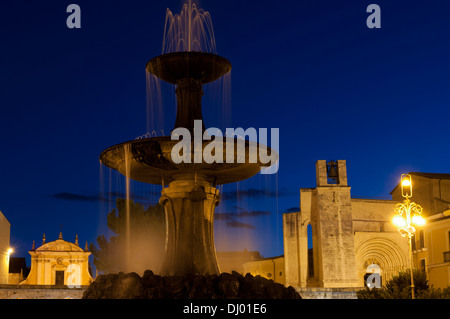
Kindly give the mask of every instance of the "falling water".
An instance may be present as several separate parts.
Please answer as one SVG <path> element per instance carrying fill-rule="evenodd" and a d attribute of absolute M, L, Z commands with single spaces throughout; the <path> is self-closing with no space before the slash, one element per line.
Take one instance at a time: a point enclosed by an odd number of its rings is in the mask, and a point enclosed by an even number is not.
<path fill-rule="evenodd" d="M 205 110 L 203 113 L 204 122 L 206 127 L 216 127 L 220 129 L 225 136 L 226 128 L 234 127 L 233 126 L 231 115 L 232 115 L 231 96 L 231 71 L 212 83 L 205 84 L 203 88 L 204 92 L 202 105 Z"/>
<path fill-rule="evenodd" d="M 192 51 L 212 53 L 216 54 L 217 52 L 212 20 L 209 12 L 202 9 L 192 0 L 188 0 L 183 6 L 180 14 L 175 14 L 169 9 L 166 10 L 165 22 L 162 46 L 162 53 Z M 146 72 L 146 93 L 147 111 L 146 124 L 148 133 L 155 129 L 158 133 L 162 130 L 167 132 L 173 128 L 173 123 L 165 123 L 166 119 L 174 118 L 176 113 L 176 96 L 174 95 L 175 87 L 173 84 L 166 83 L 147 71 Z M 226 85 L 228 89 L 230 76 L 225 76 L 225 80 L 219 79 L 219 83 Z M 227 111 L 231 108 L 225 108 Z"/>
<path fill-rule="evenodd" d="M 212 22 L 209 12 L 202 9 L 198 9 L 196 4 L 190 0 L 184 4 L 180 14 L 174 14 L 167 8 L 162 49 L 162 53 L 193 51 L 201 52 L 216 53 L 216 46 Z"/>
<path fill-rule="evenodd" d="M 160 80 L 150 72 L 146 71 L 146 102 L 147 108 L 146 127 L 148 134 L 153 130 L 164 130 L 164 116 L 162 94 L 162 84 Z"/>
<path fill-rule="evenodd" d="M 130 158 L 131 153 L 130 150 L 130 144 L 124 145 L 125 172 L 126 171 L 125 177 L 126 193 L 126 207 L 125 230 L 125 266 L 126 272 L 130 270 L 131 251 L 130 238 Z"/>

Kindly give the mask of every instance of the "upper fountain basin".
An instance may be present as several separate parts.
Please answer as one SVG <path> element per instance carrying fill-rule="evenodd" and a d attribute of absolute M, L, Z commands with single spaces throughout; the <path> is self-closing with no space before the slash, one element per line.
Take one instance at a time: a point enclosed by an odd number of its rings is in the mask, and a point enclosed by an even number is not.
<path fill-rule="evenodd" d="M 227 73 L 231 70 L 231 63 L 226 59 L 213 53 L 196 52 L 191 51 L 187 52 L 176 52 L 164 54 L 151 59 L 146 66 L 147 71 L 153 74 L 159 78 L 169 83 L 176 84 L 178 80 L 189 78 L 199 80 L 204 84 L 215 81 L 216 80 Z"/>
<path fill-rule="evenodd" d="M 243 141 L 245 146 L 245 152 L 239 152 L 237 148 L 237 138 L 223 138 L 223 163 L 206 163 L 202 158 L 200 163 L 194 163 L 194 147 L 193 142 L 191 148 L 192 152 L 191 163 L 175 163 L 172 157 L 172 147 L 181 141 L 171 139 L 168 135 L 163 137 L 155 137 L 131 141 L 119 144 L 111 147 L 102 152 L 100 156 L 100 162 L 108 167 L 116 170 L 133 180 L 151 184 L 162 184 L 167 185 L 174 180 L 185 179 L 191 179 L 196 174 L 216 185 L 231 183 L 247 179 L 255 175 L 260 171 L 262 167 L 267 167 L 274 163 L 262 163 L 257 155 L 254 163 L 255 152 L 263 151 L 267 154 L 275 154 L 269 147 L 253 142 L 247 141 Z M 230 143 L 234 143 L 234 155 L 231 162 L 226 160 L 226 150 Z M 202 141 L 202 152 L 206 145 L 212 141 Z M 278 160 L 278 153 L 276 157 Z"/>

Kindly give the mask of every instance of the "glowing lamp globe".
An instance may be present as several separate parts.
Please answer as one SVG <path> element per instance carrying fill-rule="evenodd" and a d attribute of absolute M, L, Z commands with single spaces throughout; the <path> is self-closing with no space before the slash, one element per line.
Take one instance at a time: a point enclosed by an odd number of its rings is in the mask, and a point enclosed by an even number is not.
<path fill-rule="evenodd" d="M 412 197 L 412 189 L 411 176 L 408 174 L 402 174 L 401 179 L 401 184 L 402 196 L 406 198 Z"/>
<path fill-rule="evenodd" d="M 412 217 L 412 221 L 415 225 L 420 226 L 421 226 L 425 225 L 426 221 L 425 220 L 422 216 L 418 215 L 416 215 Z"/>
<path fill-rule="evenodd" d="M 399 216 L 395 216 L 392 221 L 395 226 L 400 227 L 398 228 L 405 227 L 407 225 L 406 221 L 403 217 Z"/>

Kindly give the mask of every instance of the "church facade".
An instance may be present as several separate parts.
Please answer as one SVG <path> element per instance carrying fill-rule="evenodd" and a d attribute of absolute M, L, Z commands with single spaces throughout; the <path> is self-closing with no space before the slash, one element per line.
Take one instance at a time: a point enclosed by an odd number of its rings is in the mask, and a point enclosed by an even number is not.
<path fill-rule="evenodd" d="M 284 254 L 285 268 L 285 284 L 297 287 L 322 287 L 326 288 L 363 287 L 366 277 L 375 271 L 381 276 L 383 282 L 408 266 L 408 242 L 400 236 L 391 221 L 397 201 L 389 200 L 351 199 L 350 187 L 347 182 L 346 160 L 338 160 L 333 169 L 323 160 L 316 162 L 316 188 L 300 190 L 300 211 L 283 215 Z M 333 176 L 329 175 L 334 169 Z M 310 236 L 307 235 L 310 228 Z"/>
<path fill-rule="evenodd" d="M 62 233 L 60 233 L 59 238 L 54 241 L 46 242 L 44 236 L 42 245 L 37 248 L 33 247 L 29 252 L 31 256 L 31 269 L 26 279 L 19 284 L 22 285 L 44 285 L 65 286 L 72 288 L 89 285 L 93 280 L 89 272 L 89 255 L 92 254 L 88 251 L 87 244 L 84 250 L 79 246 L 77 236 L 74 243 L 66 241 L 62 238 Z"/>

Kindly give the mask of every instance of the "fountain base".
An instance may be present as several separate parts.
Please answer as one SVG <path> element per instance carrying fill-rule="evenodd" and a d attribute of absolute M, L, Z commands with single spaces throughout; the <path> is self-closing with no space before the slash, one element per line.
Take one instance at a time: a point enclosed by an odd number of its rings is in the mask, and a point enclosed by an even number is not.
<path fill-rule="evenodd" d="M 211 275 L 220 273 L 216 256 L 214 241 L 214 223 L 213 219 L 215 207 L 218 205 L 220 198 L 218 189 L 212 187 L 210 183 L 197 177 L 197 179 L 191 175 L 191 179 L 176 180 L 170 183 L 168 187 L 163 189 L 160 204 L 164 206 L 166 215 L 166 245 L 165 254 L 161 269 L 161 275 L 166 276 L 182 276 L 188 274 Z"/>
<path fill-rule="evenodd" d="M 265 278 L 248 274 L 244 276 L 236 272 L 205 276 L 198 275 L 176 276 L 162 276 L 154 275 L 152 271 L 146 270 L 141 278 L 137 273 L 130 273 L 126 274 L 122 273 L 116 274 L 100 275 L 85 291 L 82 298 L 85 299 L 301 299 L 300 295 L 292 286 L 286 287 L 281 284 Z"/>

